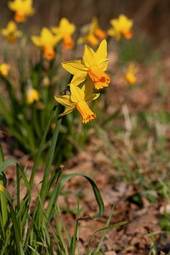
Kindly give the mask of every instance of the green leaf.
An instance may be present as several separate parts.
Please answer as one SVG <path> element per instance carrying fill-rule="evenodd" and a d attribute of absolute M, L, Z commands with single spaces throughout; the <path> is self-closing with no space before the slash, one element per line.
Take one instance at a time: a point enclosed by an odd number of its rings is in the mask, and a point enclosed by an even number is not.
<path fill-rule="evenodd" d="M 8 208 L 7 203 L 7 201 L 5 192 L 3 191 L 4 192 L 0 192 L 0 205 L 1 211 L 0 209 L 1 219 L 2 221 L 1 222 L 3 230 L 4 228 L 8 218 L 8 211 L 7 206 Z M 3 182 L 1 181 L 0 180 L 0 185 L 4 186 Z"/>
<path fill-rule="evenodd" d="M 98 206 L 98 212 L 93 218 L 101 217 L 103 215 L 104 211 L 104 205 L 102 197 L 98 188 L 94 180 L 93 181 L 90 177 L 83 174 L 75 173 L 71 173 L 73 174 L 69 174 L 63 175 L 61 173 L 61 176 L 59 180 L 58 184 L 56 188 L 53 192 L 53 194 L 50 201 L 49 200 L 49 205 L 47 211 L 47 215 L 48 221 L 50 220 L 52 215 L 53 215 L 53 211 L 55 207 L 56 206 L 54 206 L 57 201 L 57 199 L 59 195 L 61 192 L 62 188 L 63 188 L 65 183 L 71 179 L 71 178 L 79 176 L 84 178 L 89 182 L 91 186 Z"/>
<path fill-rule="evenodd" d="M 104 205 L 102 197 L 98 188 L 94 180 L 89 177 L 89 176 L 82 174 L 77 173 L 73 173 L 71 174 L 63 175 L 62 180 L 62 187 L 64 186 L 65 182 L 70 180 L 73 177 L 80 176 L 86 179 L 90 184 L 94 193 L 95 198 L 98 206 L 98 212 L 95 217 L 101 217 L 103 215 L 104 211 Z"/>
<path fill-rule="evenodd" d="M 50 148 L 48 154 L 46 161 L 44 173 L 41 189 L 40 194 L 42 201 L 44 201 L 46 194 L 47 196 L 48 190 L 48 186 L 50 170 L 53 162 L 55 151 L 56 146 L 59 135 L 60 128 L 61 122 L 61 120 L 59 120 L 58 123 L 58 125 L 56 125 L 53 136 L 52 136 Z"/>
<path fill-rule="evenodd" d="M 73 237 L 71 239 L 70 250 L 69 254 L 71 255 L 75 255 L 76 248 L 76 244 L 78 232 L 78 222 L 77 220 L 75 225 Z"/>

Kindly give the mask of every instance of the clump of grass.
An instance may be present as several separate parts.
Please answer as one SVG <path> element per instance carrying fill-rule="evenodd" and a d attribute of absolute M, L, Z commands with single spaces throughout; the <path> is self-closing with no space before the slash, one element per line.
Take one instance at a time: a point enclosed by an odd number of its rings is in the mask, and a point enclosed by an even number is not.
<path fill-rule="evenodd" d="M 42 139 L 32 170 L 30 178 L 28 175 L 27 169 L 12 159 L 5 160 L 5 159 L 1 148 L 0 159 L 0 230 L 0 246 L 1 254 L 16 254 L 20 255 L 29 254 L 64 254 L 75 254 L 76 245 L 78 237 L 79 219 L 80 215 L 79 210 L 77 210 L 74 230 L 74 234 L 71 236 L 64 223 L 61 219 L 61 213 L 60 206 L 58 202 L 58 198 L 61 194 L 65 183 L 76 176 L 81 176 L 89 182 L 93 191 L 99 210 L 95 217 L 99 217 L 103 214 L 104 206 L 100 192 L 95 183 L 91 178 L 83 174 L 72 173 L 70 174 L 65 174 L 59 166 L 53 166 L 56 145 L 58 141 L 59 131 L 59 127 L 57 126 L 50 141 L 50 148 L 44 165 L 43 176 L 39 189 L 33 202 L 34 191 L 33 193 L 34 179 L 39 166 L 41 157 L 44 149 L 45 141 L 50 122 L 48 123 L 47 128 Z M 15 194 L 11 194 L 7 191 L 6 186 L 7 178 L 6 180 L 5 171 L 11 165 L 15 165 Z M 23 186 L 26 190 L 23 198 Z M 59 121 L 58 125 L 61 125 Z"/>

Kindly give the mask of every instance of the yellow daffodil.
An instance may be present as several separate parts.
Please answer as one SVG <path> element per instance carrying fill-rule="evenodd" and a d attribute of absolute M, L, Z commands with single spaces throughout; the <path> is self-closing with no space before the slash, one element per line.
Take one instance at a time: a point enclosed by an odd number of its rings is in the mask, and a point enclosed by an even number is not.
<path fill-rule="evenodd" d="M 32 16 L 34 13 L 33 2 L 32 0 L 15 0 L 11 2 L 9 2 L 9 9 L 15 12 L 15 21 L 18 22 L 24 22 L 28 16 Z"/>
<path fill-rule="evenodd" d="M 137 68 L 136 65 L 131 63 L 131 65 L 130 63 L 125 74 L 125 79 L 128 83 L 128 84 L 132 85 L 136 84 L 137 80 L 137 75 L 136 77 L 137 72 Z"/>
<path fill-rule="evenodd" d="M 110 22 L 112 27 L 108 30 L 108 34 L 113 37 L 117 40 L 119 40 L 122 36 L 127 39 L 130 39 L 132 36 L 132 32 L 133 22 L 130 18 L 129 20 L 125 15 L 121 15 L 116 19 L 112 19 Z"/>
<path fill-rule="evenodd" d="M 1 32 L 4 37 L 10 42 L 15 42 L 18 37 L 19 39 L 22 35 L 22 32 L 21 31 L 17 29 L 17 26 L 15 22 L 11 21 L 7 24 L 6 28 L 2 29 Z"/>
<path fill-rule="evenodd" d="M 69 22 L 68 19 L 64 18 L 63 17 L 60 21 L 59 26 L 55 27 L 52 28 L 53 33 L 57 36 L 58 39 L 56 40 L 60 41 L 63 40 L 63 45 L 64 49 L 69 49 L 73 48 L 74 44 L 74 42 L 72 36 L 75 31 L 75 25 Z"/>
<path fill-rule="evenodd" d="M 82 60 L 81 60 L 66 62 L 62 64 L 65 70 L 66 69 L 70 74 L 74 75 L 72 81 L 72 83 L 76 86 L 77 86 L 89 78 L 93 82 L 95 89 L 101 89 L 108 86 L 110 82 L 110 78 L 105 72 L 107 68 L 108 64 L 107 53 L 107 44 L 106 40 L 103 40 L 100 44 L 98 48 L 95 53 L 90 47 L 86 45 L 85 47 L 84 54 Z"/>
<path fill-rule="evenodd" d="M 95 113 L 91 110 L 88 104 L 90 102 L 98 98 L 99 94 L 93 93 L 93 86 L 89 80 L 88 83 L 85 84 L 80 88 L 76 86 L 73 85 L 75 84 L 70 84 L 70 95 L 56 96 L 55 99 L 56 101 L 64 106 L 65 106 L 65 111 L 60 115 L 63 116 L 70 113 L 75 109 L 77 109 L 79 112 L 82 118 L 82 122 L 84 123 L 88 123 L 90 121 L 95 119 L 96 117 Z"/>
<path fill-rule="evenodd" d="M 93 46 L 96 46 L 99 42 L 105 38 L 106 38 L 106 32 L 100 28 L 97 18 L 93 18 L 91 23 L 84 28 L 84 32 L 85 34 L 83 37 L 79 38 L 78 42 L 81 43 L 88 43 Z"/>
<path fill-rule="evenodd" d="M 1 64 L 0 65 L 0 75 L 2 75 L 4 77 L 8 76 L 10 69 L 10 68 L 9 64 L 3 63 Z"/>
<path fill-rule="evenodd" d="M 57 42 L 57 37 L 47 28 L 43 28 L 41 31 L 40 36 L 32 36 L 32 40 L 34 44 L 38 47 L 42 48 L 44 53 L 44 58 L 50 61 L 51 60 L 55 58 L 55 52 L 54 48 Z"/>
<path fill-rule="evenodd" d="M 29 87 L 26 92 L 26 100 L 27 104 L 32 104 L 37 101 L 38 101 L 40 97 L 38 91 L 35 89 L 31 87 Z"/>

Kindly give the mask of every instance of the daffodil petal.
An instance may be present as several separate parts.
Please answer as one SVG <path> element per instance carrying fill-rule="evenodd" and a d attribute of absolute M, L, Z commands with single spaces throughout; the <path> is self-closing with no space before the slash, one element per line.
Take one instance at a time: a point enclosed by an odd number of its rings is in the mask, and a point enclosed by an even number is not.
<path fill-rule="evenodd" d="M 94 60 L 95 53 L 89 46 L 85 45 L 85 47 L 83 57 L 83 62 L 87 68 L 88 67 L 89 67 L 94 64 L 94 62 L 95 58 Z"/>
<path fill-rule="evenodd" d="M 97 64 L 100 69 L 104 71 L 106 70 L 108 66 L 107 51 L 107 44 L 106 40 L 103 40 L 100 44 L 95 54 L 95 59 Z"/>
<path fill-rule="evenodd" d="M 54 99 L 60 104 L 61 104 L 66 107 L 73 107 L 74 104 L 73 103 L 70 99 L 70 96 L 68 95 L 65 95 L 61 96 L 55 96 Z"/>
<path fill-rule="evenodd" d="M 84 91 L 78 87 L 73 85 L 74 84 L 70 84 L 71 97 L 71 101 L 75 103 L 77 103 L 81 101 L 84 101 L 85 97 Z"/>
<path fill-rule="evenodd" d="M 107 58 L 107 44 L 106 40 L 103 40 L 100 44 L 95 54 L 95 59 L 96 57 L 97 61 L 100 61 L 102 58 L 102 60 L 106 60 Z"/>
<path fill-rule="evenodd" d="M 78 74 L 79 77 L 80 72 L 84 73 L 84 74 L 86 73 L 86 69 L 85 66 L 80 62 L 82 61 L 76 60 L 78 61 L 74 61 L 62 63 L 63 68 L 69 72 L 70 73 L 74 75 Z"/>
<path fill-rule="evenodd" d="M 71 84 L 74 84 L 72 85 L 77 86 L 84 82 L 86 78 L 86 74 L 87 76 L 86 72 L 82 72 L 78 75 L 73 76 L 72 81 L 71 79 Z"/>
<path fill-rule="evenodd" d="M 39 47 L 41 46 L 41 39 L 40 38 L 36 36 L 32 36 L 31 39 L 34 44 Z"/>
<path fill-rule="evenodd" d="M 109 62 L 107 58 L 105 61 L 100 61 L 102 62 L 98 64 L 98 66 L 103 72 L 107 70 Z"/>

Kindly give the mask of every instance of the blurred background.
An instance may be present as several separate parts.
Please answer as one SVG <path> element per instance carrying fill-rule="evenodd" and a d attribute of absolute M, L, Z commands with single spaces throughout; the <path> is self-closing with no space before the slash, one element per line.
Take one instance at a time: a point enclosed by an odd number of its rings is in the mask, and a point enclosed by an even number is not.
<path fill-rule="evenodd" d="M 80 26 L 89 22 L 93 16 L 97 16 L 99 20 L 104 27 L 108 27 L 108 23 L 111 18 L 116 17 L 120 14 L 123 13 L 130 17 L 134 19 L 135 25 L 139 27 L 150 36 L 157 42 L 164 41 L 169 37 L 170 17 L 169 18 L 170 8 L 170 0 L 146 0 L 142 1 L 130 0 L 80 0 L 35 0 L 34 4 L 36 8 L 36 15 L 31 18 L 27 24 L 28 28 L 32 23 L 32 25 L 36 24 L 36 26 L 45 26 L 52 25 L 56 24 L 61 17 L 65 16 L 77 25 Z M 8 0 L 1 0 L 1 24 L 4 24 L 10 17 L 11 13 L 7 7 Z"/>
<path fill-rule="evenodd" d="M 56 227 L 58 222 L 58 207 L 54 208 L 57 213 L 50 227 L 41 231 L 39 227 L 39 222 L 46 222 L 47 217 L 43 208 L 47 208 L 47 202 L 45 198 L 44 205 L 39 202 L 42 194 L 37 192 L 42 179 L 43 168 L 36 172 L 35 185 L 32 197 L 33 202 L 30 207 L 27 202 L 28 195 L 22 201 L 24 203 L 22 221 L 21 216 L 20 202 L 12 198 L 19 192 L 14 190 L 21 181 L 21 195 L 25 194 L 24 183 L 30 189 L 25 174 L 30 176 L 33 163 L 32 157 L 37 159 L 37 151 L 47 124 L 50 118 L 54 95 L 67 94 L 67 85 L 70 81 L 70 75 L 62 68 L 61 61 L 81 59 L 84 45 L 75 44 L 73 51 L 64 52 L 61 45 L 56 47 L 56 58 L 52 62 L 42 61 L 43 54 L 41 50 L 31 43 L 31 35 L 40 34 L 40 28 L 55 26 L 62 17 L 66 17 L 77 26 L 76 34 L 72 38 L 79 39 L 81 26 L 90 23 L 93 17 L 97 17 L 100 25 L 106 32 L 109 27 L 111 19 L 123 14 L 134 21 L 134 37 L 130 40 L 123 39 L 119 41 L 109 38 L 108 43 L 108 54 L 109 64 L 108 73 L 111 78 L 111 84 L 96 103 L 92 106 L 97 117 L 95 121 L 88 125 L 82 126 L 80 120 L 79 113 L 75 112 L 64 118 L 60 130 L 54 157 L 55 166 L 61 166 L 61 170 L 71 173 L 75 172 L 92 176 L 102 192 L 106 210 L 103 218 L 95 222 L 96 231 L 91 221 L 85 219 L 83 232 L 79 230 L 82 249 L 88 248 L 89 254 L 99 254 L 100 244 L 104 241 L 101 254 L 130 254 L 134 255 L 153 254 L 164 254 L 164 243 L 170 248 L 170 162 L 169 158 L 170 146 L 170 56 L 169 52 L 170 26 L 170 0 L 33 0 L 36 13 L 23 24 L 19 24 L 19 28 L 24 32 L 24 36 L 14 44 L 7 43 L 5 39 L 1 36 L 0 62 L 10 64 L 11 69 L 8 77 L 0 77 L 0 138 L 5 154 L 17 158 L 27 170 L 21 169 L 24 174 L 20 181 L 14 181 L 21 178 L 19 172 L 16 179 L 14 168 L 10 168 L 6 173 L 9 191 L 13 194 L 10 201 L 14 201 L 14 206 L 9 206 L 12 210 L 11 216 L 16 205 L 16 218 L 19 222 L 19 232 L 25 233 L 25 226 L 31 224 L 35 230 L 36 239 L 35 244 L 43 247 L 42 243 L 50 237 L 54 237 L 53 229 L 65 230 L 65 227 Z M 95 209 L 93 193 L 89 191 L 89 186 L 77 179 L 67 185 L 60 200 L 63 219 L 71 233 L 75 233 L 74 221 L 81 215 L 92 215 Z M 51 124 L 49 132 L 43 146 L 43 152 L 39 161 L 45 162 L 47 169 L 52 159 L 50 152 L 48 157 L 47 150 L 51 144 L 50 139 L 55 134 L 58 127 L 54 120 Z M 48 188 L 42 190 L 43 197 L 53 198 L 53 189 L 49 186 L 54 183 L 55 194 L 58 181 L 58 168 L 53 167 L 54 171 L 49 171 L 49 179 Z M 13 14 L 8 8 L 8 2 L 13 0 L 0 0 L 1 12 L 0 25 L 1 29 L 13 18 Z M 12 244 L 15 233 L 9 231 L 16 229 L 9 220 L 10 228 L 4 226 L 7 238 L 0 238 L 0 244 L 11 239 L 10 245 L 4 245 L 4 249 Z M 30 88 L 36 89 L 41 97 L 34 104 L 28 105 L 26 97 Z M 34 242 L 34 233 L 29 230 L 28 238 L 20 243 Z M 136 80 L 134 84 L 127 83 L 127 76 L 131 78 Z M 2 177 L 2 158 L 0 150 L 0 172 Z M 38 211 L 33 212 L 33 206 L 39 204 Z M 20 221 L 25 222 L 26 216 L 28 223 L 20 227 Z M 65 240 L 65 238 L 52 240 L 51 244 L 55 248 L 54 240 Z M 100 234 L 107 234 L 106 238 L 98 238 Z M 43 190 L 47 190 L 47 196 L 43 194 Z M 2 208 L 0 199 L 0 218 Z M 79 201 L 85 205 L 79 207 Z M 43 221 L 37 217 L 44 216 Z M 96 253 L 93 245 L 98 247 Z M 52 141 L 52 152 L 55 145 Z M 129 71 L 130 65 L 134 71 Z M 3 254 L 17 254 L 8 252 Z M 160 253 L 156 252 L 158 246 Z M 38 223 L 34 223 L 34 218 Z"/>

